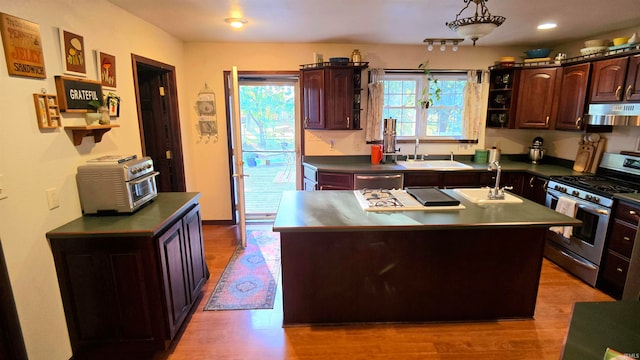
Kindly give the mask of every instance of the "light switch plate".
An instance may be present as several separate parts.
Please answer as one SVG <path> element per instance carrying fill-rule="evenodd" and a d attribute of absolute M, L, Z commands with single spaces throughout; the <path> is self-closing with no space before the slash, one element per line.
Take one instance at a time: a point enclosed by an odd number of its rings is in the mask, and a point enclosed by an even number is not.
<path fill-rule="evenodd" d="M 49 210 L 52 210 L 59 207 L 59 197 L 58 193 L 57 188 L 53 187 L 52 188 L 46 189 L 47 198 L 48 202 Z"/>

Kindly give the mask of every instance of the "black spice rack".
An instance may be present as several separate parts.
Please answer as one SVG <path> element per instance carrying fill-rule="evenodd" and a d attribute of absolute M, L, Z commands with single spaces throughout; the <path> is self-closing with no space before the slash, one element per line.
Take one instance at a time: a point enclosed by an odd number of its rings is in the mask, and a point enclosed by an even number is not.
<path fill-rule="evenodd" d="M 363 68 L 363 69 L 368 67 L 368 62 L 321 62 L 323 63 L 304 64 L 299 67 L 302 69 L 311 69 L 315 68 L 334 67 L 350 67 Z"/>
<path fill-rule="evenodd" d="M 515 63 L 507 65 L 497 64 L 489 67 L 489 70 L 515 68 L 525 68 L 535 66 L 549 66 L 551 65 L 558 66 L 586 61 L 605 59 L 609 57 L 614 57 L 622 55 L 640 53 L 640 43 L 636 43 L 623 48 L 610 48 L 608 51 L 578 56 L 562 60 L 558 65 L 554 60 L 541 62 Z"/>

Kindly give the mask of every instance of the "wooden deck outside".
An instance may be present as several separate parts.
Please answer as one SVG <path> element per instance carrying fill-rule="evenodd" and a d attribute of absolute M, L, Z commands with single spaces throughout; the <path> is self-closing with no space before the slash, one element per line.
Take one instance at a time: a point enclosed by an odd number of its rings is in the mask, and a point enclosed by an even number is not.
<path fill-rule="evenodd" d="M 245 203 L 247 216 L 255 216 L 274 215 L 277 210 L 282 192 L 288 190 L 296 190 L 296 170 L 295 163 L 287 159 L 293 160 L 293 157 L 285 155 L 288 153 L 283 153 L 282 162 L 270 161 L 257 161 L 256 166 L 249 166 L 245 163 L 244 173 L 248 175 L 245 179 Z"/>

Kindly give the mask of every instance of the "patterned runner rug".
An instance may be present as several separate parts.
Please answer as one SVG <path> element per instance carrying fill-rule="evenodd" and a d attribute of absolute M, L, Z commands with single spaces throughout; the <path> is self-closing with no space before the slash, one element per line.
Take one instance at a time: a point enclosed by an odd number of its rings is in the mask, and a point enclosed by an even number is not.
<path fill-rule="evenodd" d="M 243 249 L 240 244 L 236 249 L 209 299 L 203 310 L 236 310 L 269 309 L 273 307 L 280 269 L 280 243 L 279 234 L 266 230 L 247 230 L 247 247 Z"/>

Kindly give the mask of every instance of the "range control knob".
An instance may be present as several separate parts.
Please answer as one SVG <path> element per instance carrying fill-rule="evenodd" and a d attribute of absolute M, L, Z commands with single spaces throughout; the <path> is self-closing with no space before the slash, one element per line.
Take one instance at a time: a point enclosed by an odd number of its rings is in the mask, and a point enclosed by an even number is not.
<path fill-rule="evenodd" d="M 585 199 L 588 201 L 595 203 L 599 203 L 600 202 L 600 198 L 596 196 L 590 195 L 586 195 Z"/>
<path fill-rule="evenodd" d="M 579 193 L 580 194 L 578 190 L 574 190 L 573 192 L 572 190 L 572 195 L 576 197 L 579 197 Z"/>

